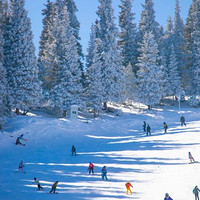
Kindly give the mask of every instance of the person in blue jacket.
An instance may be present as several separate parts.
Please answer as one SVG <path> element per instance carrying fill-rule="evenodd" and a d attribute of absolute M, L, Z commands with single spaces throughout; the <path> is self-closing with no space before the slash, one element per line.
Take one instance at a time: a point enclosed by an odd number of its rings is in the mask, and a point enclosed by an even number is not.
<path fill-rule="evenodd" d="M 200 191 L 197 185 L 196 185 L 194 189 L 193 188 L 193 193 L 195 196 L 195 200 L 199 200 L 199 193 Z"/>
<path fill-rule="evenodd" d="M 105 177 L 106 180 L 108 180 L 107 175 L 107 168 L 108 167 L 104 166 L 101 171 L 102 179 L 103 181 Z"/>
<path fill-rule="evenodd" d="M 168 195 L 170 194 L 166 193 L 165 196 L 164 200 L 174 200 Z"/>

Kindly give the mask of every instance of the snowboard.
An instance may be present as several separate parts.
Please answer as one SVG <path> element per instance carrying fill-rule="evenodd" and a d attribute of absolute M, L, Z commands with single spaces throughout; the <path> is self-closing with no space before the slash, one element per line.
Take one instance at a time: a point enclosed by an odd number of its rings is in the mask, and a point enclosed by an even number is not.
<path fill-rule="evenodd" d="M 58 194 L 58 192 L 52 193 L 48 192 L 47 194 Z"/>
<path fill-rule="evenodd" d="M 199 163 L 199 161 L 194 161 L 196 162 L 190 162 L 189 164 Z"/>

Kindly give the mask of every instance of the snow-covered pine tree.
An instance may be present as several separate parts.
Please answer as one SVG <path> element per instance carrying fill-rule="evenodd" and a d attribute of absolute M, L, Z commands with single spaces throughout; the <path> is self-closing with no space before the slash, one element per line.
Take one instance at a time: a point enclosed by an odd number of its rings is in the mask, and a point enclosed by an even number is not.
<path fill-rule="evenodd" d="M 58 68 L 57 84 L 50 90 L 50 102 L 52 107 L 58 107 L 63 111 L 67 109 L 70 105 L 80 103 L 81 99 L 81 96 L 83 92 L 81 81 L 81 70 L 79 66 L 79 57 L 76 38 L 74 37 L 73 30 L 70 25 L 69 14 L 66 6 L 64 6 L 58 14 L 63 16 L 59 18 L 59 22 L 57 25 L 57 30 L 58 34 L 56 40 L 56 44 L 57 50 L 55 56 L 59 63 Z"/>
<path fill-rule="evenodd" d="M 178 71 L 181 76 L 181 80 L 184 81 L 184 79 L 186 80 L 185 74 L 186 76 L 185 69 L 186 65 L 185 64 L 186 53 L 185 50 L 185 46 L 184 29 L 185 28 L 184 25 L 183 21 L 180 15 L 180 11 L 179 0 L 176 0 L 175 12 L 174 19 L 173 36 L 173 41 L 174 51 L 177 59 L 178 65 Z M 186 82 L 185 84 L 187 84 Z"/>
<path fill-rule="evenodd" d="M 11 105 L 9 103 L 10 97 L 7 89 L 6 72 L 6 71 L 3 65 L 4 64 L 3 47 L 3 36 L 1 30 L 0 28 L 0 95 L 1 93 L 0 98 L 0 130 L 5 121 L 5 117 L 11 115 Z"/>
<path fill-rule="evenodd" d="M 170 57 L 172 49 L 171 50 L 173 43 L 173 24 L 172 19 L 169 15 L 167 22 L 165 30 L 163 39 L 162 56 L 162 62 L 164 67 L 165 79 L 165 96 L 171 95 L 171 89 L 169 79 L 169 69 Z"/>
<path fill-rule="evenodd" d="M 74 0 L 63 0 L 65 6 L 66 4 L 67 8 L 67 9 L 69 13 L 69 17 L 70 25 L 73 30 L 73 33 L 76 39 L 77 45 L 76 43 L 77 47 L 79 56 L 79 66 L 82 72 L 82 83 L 84 83 L 84 79 L 85 79 L 84 75 L 84 71 L 83 68 L 84 68 L 82 60 L 84 59 L 84 55 L 82 50 L 82 46 L 80 42 L 81 39 L 79 34 L 80 30 L 80 23 L 77 18 L 76 13 L 78 10 Z"/>
<path fill-rule="evenodd" d="M 6 20 L 6 16 L 8 11 L 8 4 L 7 0 L 0 0 L 0 28 L 2 31 L 3 33 L 4 29 L 4 24 Z"/>
<path fill-rule="evenodd" d="M 117 40 L 118 32 L 115 24 L 114 23 L 114 12 L 112 8 L 112 0 L 99 0 L 100 4 L 98 8 L 97 14 L 99 18 L 97 26 L 98 28 L 99 39 L 102 41 L 102 48 L 101 52 L 102 60 L 102 75 L 103 79 L 102 86 L 103 86 L 102 91 L 103 91 L 102 98 L 105 107 L 106 109 L 106 103 L 109 101 L 118 102 L 122 101 L 124 97 L 122 95 L 124 79 L 124 73 L 118 48 L 117 45 Z"/>
<path fill-rule="evenodd" d="M 147 105 L 149 109 L 154 105 L 159 103 L 164 93 L 164 86 L 163 88 L 164 83 L 164 79 L 163 66 L 160 65 L 160 58 L 157 44 L 152 33 L 151 32 L 147 32 L 144 36 L 143 41 L 140 45 L 140 56 L 138 62 L 138 64 L 139 70 L 137 74 L 138 76 L 137 80 L 138 86 L 138 93 L 137 95 L 138 101 Z"/>
<path fill-rule="evenodd" d="M 200 13 L 200 1 L 198 0 L 193 0 L 193 2 L 191 6 L 189 11 L 189 15 L 187 19 L 187 22 L 185 30 L 185 36 L 187 43 L 187 53 L 188 57 L 187 68 L 189 73 L 190 71 L 190 81 L 191 85 L 190 94 L 194 96 L 199 95 L 198 88 L 199 88 L 198 84 L 200 75 L 199 74 L 199 54 L 200 42 L 199 44 L 200 36 L 200 19 L 199 21 Z"/>
<path fill-rule="evenodd" d="M 169 18 L 168 18 L 164 34 L 163 45 L 163 56 L 165 56 L 165 65 L 168 70 L 169 63 L 170 61 L 170 57 L 172 49 L 171 49 L 173 45 L 173 24 L 172 19 L 169 15 Z"/>
<path fill-rule="evenodd" d="M 134 22 L 135 18 L 134 16 L 135 14 L 131 12 L 132 6 L 132 0 L 121 0 L 121 5 L 119 6 L 121 10 L 120 12 L 119 21 L 119 25 L 121 29 L 121 31 L 119 35 L 119 39 L 118 43 L 120 50 L 122 59 L 122 63 L 124 67 L 129 66 L 127 65 L 131 64 L 133 70 L 132 70 L 136 75 L 137 70 L 136 65 L 136 46 L 137 48 L 136 41 L 136 34 L 137 32 L 136 27 L 136 23 Z"/>
<path fill-rule="evenodd" d="M 103 81 L 102 64 L 103 66 L 102 57 L 102 41 L 98 38 L 94 40 L 93 47 L 94 47 L 93 52 L 92 62 L 91 63 L 87 69 L 86 73 L 87 75 L 87 82 L 88 86 L 87 89 L 86 96 L 88 99 L 89 107 L 92 107 L 94 110 L 94 114 L 95 116 L 95 111 L 99 110 L 102 105 L 103 101 L 103 92 L 104 88 L 103 85 Z"/>
<path fill-rule="evenodd" d="M 125 97 L 128 102 L 132 102 L 135 98 L 136 100 L 137 89 L 137 85 L 135 73 L 133 71 L 132 66 L 133 65 L 129 64 L 128 65 L 125 69 L 126 82 L 125 83 Z"/>
<path fill-rule="evenodd" d="M 92 65 L 93 57 L 94 59 L 95 49 L 94 51 L 95 47 L 95 41 L 97 36 L 96 33 L 96 29 L 97 31 L 96 25 L 92 24 L 91 28 L 90 39 L 88 45 L 86 59 L 86 69 L 90 67 Z"/>
<path fill-rule="evenodd" d="M 161 39 L 159 23 L 155 20 L 155 17 L 154 4 L 152 0 L 145 0 L 145 4 L 141 6 L 143 6 L 143 10 L 141 15 L 141 19 L 139 25 L 139 31 L 137 37 L 138 44 L 140 44 L 142 42 L 144 35 L 147 31 L 152 33 L 154 36 L 156 41 L 159 46 L 161 45 L 160 41 Z"/>
<path fill-rule="evenodd" d="M 183 91 L 183 87 L 182 86 L 180 74 L 178 72 L 178 63 L 175 52 L 174 51 L 173 45 L 172 47 L 171 50 L 169 66 L 169 72 L 168 77 L 171 93 L 171 95 L 178 96 L 180 96 Z"/>
<path fill-rule="evenodd" d="M 200 20 L 199 23 L 199 28 L 196 29 L 196 31 L 194 31 L 192 35 L 194 36 L 195 34 L 194 41 L 192 49 L 192 56 L 193 60 L 191 68 L 191 84 L 192 88 L 191 91 L 193 96 L 195 97 L 200 96 Z M 199 8 L 200 10 L 200 5 Z M 200 18 L 200 15 L 199 16 Z"/>
<path fill-rule="evenodd" d="M 58 24 L 58 12 L 57 8 L 54 3 L 50 2 L 50 0 L 48 0 L 45 8 L 42 13 L 44 17 L 43 20 L 43 28 L 41 36 L 40 45 L 39 50 L 40 48 L 38 62 L 39 67 L 40 75 L 39 77 L 42 83 L 43 95 L 46 100 L 50 99 L 49 98 L 49 94 L 50 90 L 54 87 L 57 81 L 58 63 L 57 59 L 55 58 L 56 48 L 56 44 L 57 30 L 56 28 Z"/>
<path fill-rule="evenodd" d="M 38 69 L 37 62 L 35 54 L 35 50 L 33 42 L 33 35 L 31 29 L 31 23 L 27 12 L 24 7 L 24 0 L 11 0 L 10 3 L 9 14 L 8 19 L 6 22 L 4 38 L 5 38 L 4 50 L 5 60 L 5 65 L 7 72 L 7 78 L 9 89 L 10 94 L 13 100 L 13 106 L 24 111 L 25 114 L 29 110 L 38 106 L 38 102 L 40 95 L 40 83 L 38 77 Z"/>

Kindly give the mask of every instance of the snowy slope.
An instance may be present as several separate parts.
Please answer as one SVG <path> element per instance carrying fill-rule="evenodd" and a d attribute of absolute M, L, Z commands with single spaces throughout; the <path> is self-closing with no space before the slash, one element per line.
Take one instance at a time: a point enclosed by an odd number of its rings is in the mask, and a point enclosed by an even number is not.
<path fill-rule="evenodd" d="M 69 199 L 76 200 L 81 199 L 106 200 L 129 199 L 146 200 L 152 198 L 156 200 L 164 199 L 164 194 L 168 191 L 174 200 L 186 200 L 193 199 L 192 189 L 196 185 L 200 184 L 200 176 L 198 176 L 200 167 L 200 163 L 189 164 L 188 153 L 190 151 L 196 160 L 200 160 L 200 109 L 192 109 L 186 108 L 180 113 L 173 107 L 164 107 L 154 111 L 139 113 L 129 110 L 125 110 L 118 116 L 111 114 L 104 115 L 97 119 L 91 120 L 87 123 L 80 121 L 71 121 L 68 119 L 57 119 L 38 113 L 32 114 L 28 116 L 17 116 L 16 118 L 10 119 L 2 134 L 0 132 L 0 200 L 42 200 L 53 199 L 60 200 Z M 148 137 L 142 132 L 143 119 L 152 126 L 152 136 Z M 23 133 L 27 139 L 26 146 L 15 146 L 16 137 Z M 100 175 L 100 170 L 105 164 L 108 168 L 108 181 L 102 181 Z M 125 190 L 125 185 L 126 181 L 130 181 L 133 185 L 133 195 L 126 195 Z M 36 185 L 32 183 L 34 176 L 38 178 L 45 191 L 37 191 Z M 57 190 L 58 194 L 47 194 L 50 190 L 53 183 L 58 180 L 59 182 Z M 90 161 L 94 162 L 95 168 L 95 175 L 89 175 L 87 169 Z M 25 173 L 17 172 L 18 164 L 22 158 L 25 163 Z M 181 127 L 179 121 L 181 114 L 186 117 L 187 127 Z M 76 145 L 78 156 L 71 156 L 71 146 Z M 163 121 L 167 122 L 169 129 L 167 134 L 163 134 Z"/>

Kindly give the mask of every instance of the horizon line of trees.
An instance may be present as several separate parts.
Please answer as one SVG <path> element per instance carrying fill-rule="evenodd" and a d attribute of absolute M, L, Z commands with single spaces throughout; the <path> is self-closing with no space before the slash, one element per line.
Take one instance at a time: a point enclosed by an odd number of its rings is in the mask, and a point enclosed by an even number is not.
<path fill-rule="evenodd" d="M 25 115 L 29 110 L 41 107 L 59 109 L 64 112 L 73 104 L 80 104 L 92 108 L 96 111 L 103 107 L 107 110 L 107 102 L 113 102 L 118 103 L 134 101 L 144 103 L 150 108 L 160 102 L 165 96 L 179 96 L 184 92 L 192 96 L 195 102 L 200 93 L 200 0 L 193 0 L 188 15 L 185 25 L 180 15 L 179 0 L 175 0 L 175 7 L 174 18 L 169 16 L 165 29 L 156 21 L 153 0 L 144 0 L 143 8 L 139 25 L 135 23 L 135 13 L 131 12 L 135 1 L 129 0 L 120 0 L 119 31 L 115 22 L 114 11 L 112 7 L 112 0 L 99 0 L 99 5 L 96 12 L 98 18 L 91 26 L 90 38 L 87 51 L 85 67 L 82 61 L 84 57 L 79 34 L 80 24 L 76 16 L 78 10 L 74 0 L 60 0 L 52 1 L 48 0 L 43 11 L 43 29 L 41 35 L 38 59 L 36 58 L 30 19 L 24 6 L 26 0 L 0 0 L 0 122 L 2 123 L 5 116 L 10 116 L 13 109 L 22 110 Z"/>

